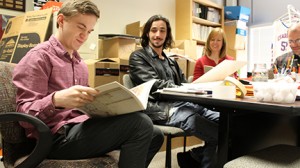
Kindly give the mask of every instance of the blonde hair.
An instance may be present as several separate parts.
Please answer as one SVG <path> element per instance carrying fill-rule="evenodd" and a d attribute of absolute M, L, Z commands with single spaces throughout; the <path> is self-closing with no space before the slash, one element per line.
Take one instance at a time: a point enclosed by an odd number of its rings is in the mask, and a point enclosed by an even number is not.
<path fill-rule="evenodd" d="M 208 57 L 209 56 L 213 53 L 212 52 L 210 45 L 210 42 L 212 38 L 218 35 L 221 35 L 223 38 L 223 43 L 220 53 L 219 58 L 222 58 L 226 56 L 226 37 L 225 33 L 223 29 L 218 27 L 219 28 L 214 28 L 210 33 L 207 39 L 205 46 L 205 53 Z"/>

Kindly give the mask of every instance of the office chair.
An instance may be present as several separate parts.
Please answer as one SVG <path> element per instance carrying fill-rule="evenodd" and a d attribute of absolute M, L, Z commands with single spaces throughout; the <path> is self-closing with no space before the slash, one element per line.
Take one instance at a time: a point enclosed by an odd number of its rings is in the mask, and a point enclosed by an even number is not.
<path fill-rule="evenodd" d="M 2 144 L 3 154 L 2 160 L 5 167 L 8 168 L 31 168 L 35 167 L 40 168 L 50 168 L 54 167 L 67 168 L 81 167 L 88 168 L 117 168 L 118 162 L 113 156 L 106 155 L 102 157 L 77 160 L 60 160 L 46 159 L 47 156 L 51 149 L 52 141 L 52 135 L 47 125 L 37 118 L 28 114 L 15 112 L 16 106 L 16 88 L 12 82 L 12 72 L 15 65 L 5 62 L 0 62 L 0 127 Z M 19 121 L 24 121 L 32 124 L 37 130 L 39 134 L 39 139 L 37 140 L 26 138 L 24 129 L 19 125 Z"/>
<path fill-rule="evenodd" d="M 171 159 L 172 142 L 172 138 L 179 137 L 183 137 L 184 139 L 183 150 L 185 153 L 186 149 L 186 138 L 188 135 L 180 128 L 169 126 L 158 125 L 154 125 L 154 126 L 159 128 L 164 134 L 166 137 L 166 154 L 165 167 L 167 168 L 171 168 L 172 158 Z M 123 83 L 125 87 L 129 88 L 129 89 L 134 87 L 134 85 L 128 74 L 125 74 L 123 77 Z"/>

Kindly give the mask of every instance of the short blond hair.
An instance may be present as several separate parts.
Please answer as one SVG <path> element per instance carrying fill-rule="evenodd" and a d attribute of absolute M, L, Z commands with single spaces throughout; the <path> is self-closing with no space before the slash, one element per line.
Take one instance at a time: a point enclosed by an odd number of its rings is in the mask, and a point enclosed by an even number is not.
<path fill-rule="evenodd" d="M 58 13 L 58 15 L 61 14 L 68 18 L 68 17 L 72 17 L 78 14 L 84 14 L 95 15 L 98 19 L 100 16 L 100 12 L 96 4 L 89 0 L 66 0 L 63 4 Z M 58 23 L 57 26 L 58 28 Z"/>

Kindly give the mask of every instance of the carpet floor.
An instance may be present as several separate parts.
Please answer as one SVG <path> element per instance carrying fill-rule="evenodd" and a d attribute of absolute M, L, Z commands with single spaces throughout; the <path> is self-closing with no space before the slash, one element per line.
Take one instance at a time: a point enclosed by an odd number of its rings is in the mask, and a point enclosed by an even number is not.
<path fill-rule="evenodd" d="M 165 160 L 166 152 L 164 151 L 160 151 L 162 152 L 158 152 L 153 159 L 148 168 L 165 168 Z M 179 152 L 183 152 L 183 147 L 179 147 L 172 150 L 172 161 L 171 165 L 172 163 L 172 168 L 179 168 L 177 161 L 177 153 Z M 194 146 L 190 146 L 186 147 L 186 151 L 188 151 L 190 149 L 194 147 L 198 146 L 200 145 L 196 145 Z"/>

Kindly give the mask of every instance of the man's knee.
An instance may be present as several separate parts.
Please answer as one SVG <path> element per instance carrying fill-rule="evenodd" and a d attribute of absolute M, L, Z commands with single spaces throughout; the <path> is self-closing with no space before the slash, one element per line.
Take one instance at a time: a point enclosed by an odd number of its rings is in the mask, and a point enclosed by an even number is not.
<path fill-rule="evenodd" d="M 137 113 L 132 113 L 131 119 L 130 122 L 137 122 L 142 129 L 144 129 L 144 131 L 147 131 L 152 133 L 153 131 L 153 123 L 151 119 L 145 114 L 141 112 L 135 112 Z"/>

